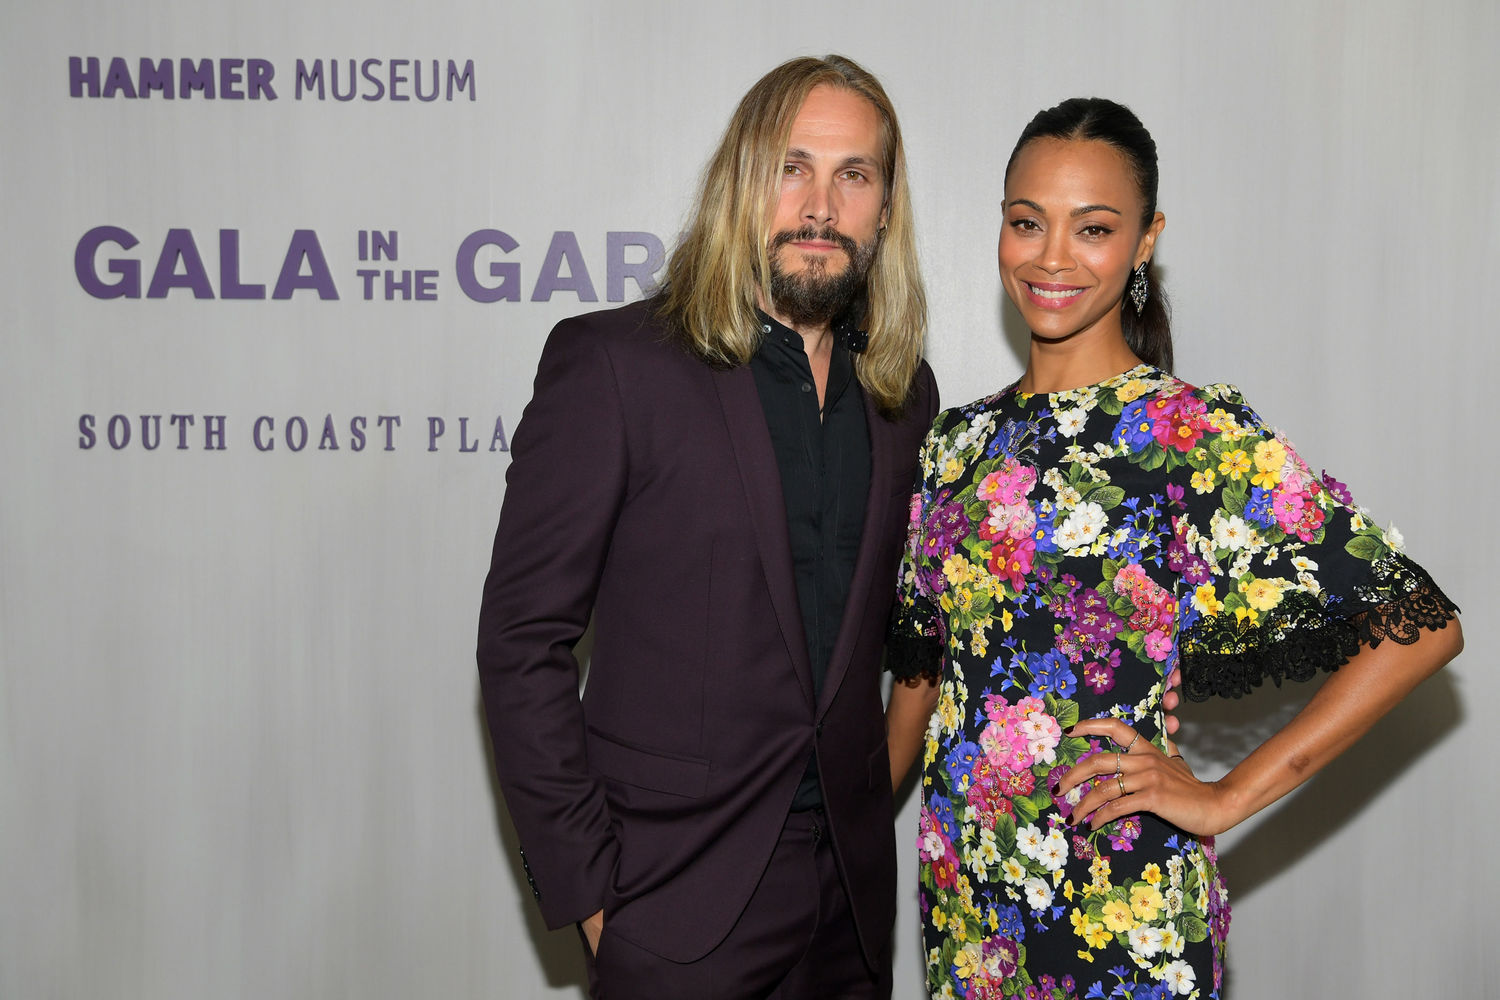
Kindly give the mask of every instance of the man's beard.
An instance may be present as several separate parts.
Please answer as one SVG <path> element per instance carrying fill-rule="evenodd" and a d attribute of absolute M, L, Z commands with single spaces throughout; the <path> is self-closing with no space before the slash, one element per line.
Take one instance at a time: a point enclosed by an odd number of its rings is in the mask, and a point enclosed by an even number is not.
<path fill-rule="evenodd" d="M 772 238 L 769 248 L 771 274 L 769 288 L 775 311 L 795 325 L 819 325 L 831 322 L 845 310 L 863 288 L 877 248 L 876 240 L 864 245 L 830 227 L 819 228 L 809 225 L 796 230 L 780 232 Z M 842 270 L 829 274 L 826 260 L 816 256 L 806 257 L 800 273 L 788 273 L 781 268 L 780 249 L 793 242 L 814 240 L 836 243 L 846 254 L 848 262 Z"/>

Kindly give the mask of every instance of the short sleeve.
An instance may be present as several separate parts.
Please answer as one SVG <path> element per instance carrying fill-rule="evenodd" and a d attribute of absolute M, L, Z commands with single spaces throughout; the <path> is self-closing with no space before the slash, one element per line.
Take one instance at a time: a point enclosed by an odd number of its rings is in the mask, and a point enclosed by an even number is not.
<path fill-rule="evenodd" d="M 935 591 L 925 576 L 927 568 L 923 558 L 924 526 L 934 505 L 934 480 L 935 456 L 944 419 L 941 414 L 924 442 L 920 456 L 918 474 L 911 499 L 907 538 L 898 576 L 896 597 L 893 605 L 886 643 L 886 668 L 898 679 L 910 681 L 921 677 L 937 682 L 941 677 L 946 633 L 941 611 L 933 597 Z"/>
<path fill-rule="evenodd" d="M 1183 393 L 1169 417 L 1184 428 L 1176 448 L 1174 535 L 1168 556 L 1179 576 L 1179 655 L 1185 694 L 1196 701 L 1213 696 L 1239 697 L 1265 681 L 1305 680 L 1346 663 L 1362 644 L 1374 646 L 1387 639 L 1404 644 L 1414 643 L 1424 629 L 1437 629 L 1459 611 L 1422 568 L 1403 554 L 1401 535 L 1392 527 L 1382 530 L 1336 479 L 1314 474 L 1286 438 L 1266 425 L 1232 386 L 1220 385 Z"/>

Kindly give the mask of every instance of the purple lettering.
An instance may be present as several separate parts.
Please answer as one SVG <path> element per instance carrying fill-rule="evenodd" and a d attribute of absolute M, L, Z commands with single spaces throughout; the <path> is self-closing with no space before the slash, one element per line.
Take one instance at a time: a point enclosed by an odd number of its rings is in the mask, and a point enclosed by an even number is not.
<path fill-rule="evenodd" d="M 126 251 L 137 245 L 138 241 L 131 233 L 119 227 L 100 226 L 89 230 L 80 240 L 75 250 L 75 274 L 82 288 L 93 297 L 104 299 L 123 297 L 138 298 L 140 294 L 140 262 L 130 259 L 111 259 L 108 270 L 119 277 L 118 281 L 107 283 L 101 281 L 94 266 L 97 250 L 104 242 L 114 242 Z"/>
<path fill-rule="evenodd" d="M 385 90 L 383 82 L 372 70 L 380 65 L 380 59 L 369 58 L 361 64 L 361 75 L 375 87 L 374 94 L 364 94 L 363 99 L 367 101 L 378 101 L 384 96 Z"/>
<path fill-rule="evenodd" d="M 126 63 L 122 57 L 114 57 L 111 61 L 108 73 L 105 79 L 102 96 L 106 98 L 113 98 L 117 93 L 122 93 L 128 99 L 136 98 L 137 94 Z"/>
<path fill-rule="evenodd" d="M 100 92 L 99 84 L 100 63 L 98 57 L 89 56 L 86 61 L 80 57 L 73 56 L 69 58 L 69 87 L 70 97 L 81 98 L 85 91 L 90 98 L 97 98 Z"/>
<path fill-rule="evenodd" d="M 509 447 L 503 424 L 503 418 L 497 416 L 495 423 L 491 442 L 488 451 L 493 452 L 497 451 L 504 452 L 509 452 Z"/>
<path fill-rule="evenodd" d="M 472 59 L 465 62 L 463 69 L 459 71 L 455 62 L 450 59 L 447 64 L 448 71 L 447 82 L 447 100 L 452 102 L 455 89 L 462 93 L 467 90 L 471 102 L 476 101 L 476 87 L 473 77 L 473 63 Z"/>
<path fill-rule="evenodd" d="M 429 433 L 429 445 L 427 450 L 430 452 L 438 451 L 437 441 L 445 432 L 445 421 L 440 417 L 428 417 Z"/>
<path fill-rule="evenodd" d="M 269 60 L 258 58 L 251 58 L 247 65 L 249 77 L 248 81 L 251 99 L 259 99 L 276 100 L 277 96 L 271 84 L 274 73 L 274 66 Z"/>
<path fill-rule="evenodd" d="M 322 59 L 314 60 L 310 71 L 304 61 L 299 58 L 296 63 L 297 67 L 295 83 L 295 99 L 301 100 L 304 92 L 312 90 L 315 85 L 319 101 L 325 99 L 324 84 L 322 74 Z"/>
<path fill-rule="evenodd" d="M 161 415 L 149 415 L 141 414 L 141 424 L 142 446 L 149 451 L 155 451 L 160 444 L 161 438 Z"/>
<path fill-rule="evenodd" d="M 415 298 L 420 301 L 433 301 L 437 300 L 436 284 L 437 270 L 422 269 L 414 272 L 416 281 Z"/>
<path fill-rule="evenodd" d="M 187 450 L 189 446 L 187 442 L 188 429 L 195 423 L 195 418 L 189 414 L 172 414 L 169 419 L 169 423 L 178 431 L 178 439 L 177 450 Z"/>
<path fill-rule="evenodd" d="M 411 61 L 404 59 L 393 59 L 390 64 L 389 71 L 389 83 L 390 101 L 409 101 L 411 97 L 398 93 L 397 85 L 407 83 L 409 78 L 400 74 L 398 69 L 406 66 Z"/>
<path fill-rule="evenodd" d="M 220 259 L 220 298 L 228 300 L 253 299 L 265 299 L 265 284 L 241 284 L 240 276 L 239 231 L 226 229 L 220 231 L 219 237 Z"/>
<path fill-rule="evenodd" d="M 293 235 L 272 295 L 273 299 L 289 299 L 293 291 L 301 289 L 316 290 L 322 300 L 336 300 L 338 296 L 333 280 L 316 234 L 313 230 L 297 229 Z M 302 263 L 306 259 L 311 273 L 305 275 L 301 274 Z"/>
<path fill-rule="evenodd" d="M 489 276 L 503 279 L 495 286 L 480 284 L 475 271 L 479 249 L 486 246 L 496 246 L 504 253 L 510 253 L 518 247 L 517 241 L 503 231 L 492 229 L 481 229 L 469 235 L 461 244 L 457 253 L 456 266 L 457 279 L 462 290 L 473 301 L 488 303 L 503 300 L 520 301 L 520 265 L 515 262 L 491 261 L 488 266 Z"/>
<path fill-rule="evenodd" d="M 393 431 L 395 427 L 399 427 L 401 423 L 400 416 L 381 415 L 377 417 L 377 424 L 385 429 L 386 433 L 384 450 L 389 452 L 394 450 L 393 439 Z"/>
<path fill-rule="evenodd" d="M 432 71 L 431 75 L 432 83 L 432 90 L 430 94 L 424 94 L 421 82 L 421 63 L 418 59 L 413 61 L 413 80 L 415 92 L 419 101 L 428 102 L 436 100 L 441 92 L 441 71 L 438 61 L 434 58 L 431 62 Z"/>
<path fill-rule="evenodd" d="M 366 441 L 364 430 L 366 423 L 366 418 L 362 416 L 356 416 L 351 419 L 350 428 L 351 440 L 350 447 L 352 451 L 358 452 L 364 449 Z"/>
<path fill-rule="evenodd" d="M 214 99 L 216 95 L 213 62 L 210 58 L 197 61 L 182 57 L 179 61 L 179 94 L 182 99 L 189 99 L 194 90 L 200 91 L 205 99 Z"/>
<path fill-rule="evenodd" d="M 596 302 L 597 298 L 575 235 L 572 231 L 556 231 L 553 235 L 531 298 L 533 302 L 550 301 L 551 296 L 557 291 L 574 291 L 581 302 Z M 566 278 L 560 274 L 563 261 L 568 263 L 569 274 Z"/>
<path fill-rule="evenodd" d="M 363 298 L 367 301 L 373 299 L 373 281 L 381 272 L 376 269 L 357 269 L 355 273 L 362 281 Z"/>
<path fill-rule="evenodd" d="M 94 430 L 95 418 L 93 414 L 83 414 L 79 416 L 78 426 L 80 434 L 78 447 L 82 450 L 89 450 L 96 446 L 97 436 Z"/>
<path fill-rule="evenodd" d="M 326 414 L 322 433 L 318 447 L 319 451 L 330 450 L 339 450 L 331 414 Z"/>
<path fill-rule="evenodd" d="M 147 299 L 165 298 L 171 288 L 189 288 L 197 299 L 212 299 L 214 295 L 206 270 L 190 230 L 173 228 L 169 230 L 147 291 Z M 177 264 L 180 259 L 184 269 L 181 274 L 177 273 Z"/>
<path fill-rule="evenodd" d="M 225 415 L 204 415 L 205 450 L 216 450 L 221 451 L 225 450 L 225 429 L 226 419 Z"/>
<path fill-rule="evenodd" d="M 612 302 L 624 301 L 624 287 L 626 278 L 634 279 L 643 295 L 650 295 L 657 287 L 655 275 L 665 262 L 665 252 L 662 242 L 653 234 L 646 232 L 612 232 L 607 233 L 607 299 Z M 625 249 L 632 246 L 645 248 L 645 260 L 628 263 Z"/>
<path fill-rule="evenodd" d="M 385 274 L 384 287 L 386 301 L 392 301 L 398 292 L 403 300 L 409 300 L 411 296 L 411 270 L 403 270 L 399 272 L 393 270 L 386 270 Z M 401 277 L 397 277 L 398 272 Z"/>
<path fill-rule="evenodd" d="M 467 417 L 460 417 L 460 445 L 459 449 L 460 453 L 470 453 L 476 451 L 479 443 L 478 438 L 470 443 L 467 438 Z"/>
<path fill-rule="evenodd" d="M 306 422 L 299 416 L 293 416 L 286 422 L 284 435 L 287 446 L 293 452 L 299 452 L 305 448 L 308 438 L 308 430 Z"/>
<path fill-rule="evenodd" d="M 115 450 L 120 450 L 128 446 L 131 435 L 131 425 L 129 419 L 122 414 L 116 414 L 110 418 L 108 425 L 108 437 L 111 448 Z"/>
<path fill-rule="evenodd" d="M 252 430 L 252 436 L 255 447 L 258 451 L 265 452 L 274 450 L 275 442 L 273 437 L 263 440 L 262 433 L 263 427 L 274 435 L 274 419 L 268 416 L 260 416 L 255 420 Z"/>
<path fill-rule="evenodd" d="M 156 62 L 143 56 L 139 62 L 139 89 L 141 98 L 149 98 L 153 90 L 159 90 L 165 99 L 172 100 L 175 96 L 175 86 L 172 61 L 169 57 Z"/>
<path fill-rule="evenodd" d="M 347 94 L 340 94 L 338 82 L 339 77 L 338 68 L 338 60 L 330 60 L 330 86 L 333 97 L 339 101 L 346 102 L 353 99 L 357 90 L 356 67 L 355 60 L 348 59 L 348 75 L 349 85 Z"/>
<path fill-rule="evenodd" d="M 226 58 L 219 60 L 219 67 L 218 81 L 220 98 L 227 100 L 244 100 L 244 94 L 239 88 L 243 78 L 241 70 L 245 60 L 237 58 Z"/>

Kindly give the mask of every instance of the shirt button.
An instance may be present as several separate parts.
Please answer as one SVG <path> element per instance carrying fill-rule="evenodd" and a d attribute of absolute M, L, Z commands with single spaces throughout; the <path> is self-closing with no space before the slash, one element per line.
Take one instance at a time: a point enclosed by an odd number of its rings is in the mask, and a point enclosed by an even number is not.
<path fill-rule="evenodd" d="M 804 382 L 801 385 L 801 391 L 806 392 L 811 392 L 813 387 L 810 383 Z"/>
<path fill-rule="evenodd" d="M 763 325 L 761 329 L 763 333 L 769 334 L 772 329 L 770 325 Z"/>

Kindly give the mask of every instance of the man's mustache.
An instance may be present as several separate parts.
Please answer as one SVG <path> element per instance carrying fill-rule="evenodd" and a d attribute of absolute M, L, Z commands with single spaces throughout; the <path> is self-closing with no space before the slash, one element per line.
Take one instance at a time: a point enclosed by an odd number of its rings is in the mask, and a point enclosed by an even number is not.
<path fill-rule="evenodd" d="M 855 259 L 859 249 L 858 244 L 853 239 L 831 227 L 826 226 L 821 228 L 807 224 L 799 229 L 777 233 L 772 239 L 770 248 L 772 252 L 780 247 L 792 242 L 821 241 L 835 243 L 848 255 L 851 260 Z"/>

